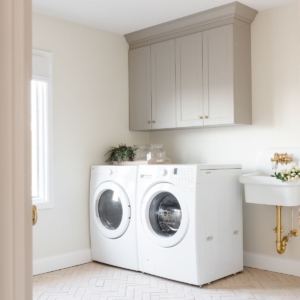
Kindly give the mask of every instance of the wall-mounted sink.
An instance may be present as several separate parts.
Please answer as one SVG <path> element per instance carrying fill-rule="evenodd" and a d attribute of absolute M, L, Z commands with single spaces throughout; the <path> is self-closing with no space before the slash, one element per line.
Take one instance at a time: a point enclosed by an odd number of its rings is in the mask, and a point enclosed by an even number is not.
<path fill-rule="evenodd" d="M 290 169 L 294 165 L 299 167 L 300 161 L 300 148 L 278 148 L 274 149 L 265 149 L 258 157 L 256 165 L 256 172 L 240 176 L 240 182 L 244 184 L 245 190 L 245 201 L 251 203 L 280 206 L 300 206 L 300 180 L 297 182 L 284 182 L 274 177 L 270 177 L 276 172 L 280 172 L 284 169 Z M 280 155 L 280 153 L 286 153 L 286 155 Z"/>
<path fill-rule="evenodd" d="M 245 201 L 249 203 L 263 204 L 267 205 L 286 206 L 296 206 L 300 205 L 300 181 L 296 182 L 283 182 L 269 175 L 264 174 L 260 172 L 247 174 L 240 176 L 240 182 L 244 184 L 245 190 Z"/>
<path fill-rule="evenodd" d="M 267 149 L 260 154 L 257 161 L 256 172 L 240 176 L 240 182 L 244 184 L 245 190 L 245 201 L 249 203 L 271 205 L 276 206 L 276 225 L 275 229 L 276 237 L 276 249 L 279 254 L 283 254 L 286 249 L 289 238 L 298 236 L 298 230 L 293 228 L 293 207 L 292 210 L 292 228 L 287 235 L 281 238 L 281 234 L 284 230 L 282 223 L 282 206 L 300 206 L 300 181 L 282 181 L 279 179 L 288 180 L 296 180 L 298 173 L 300 159 L 300 148 L 293 148 L 291 149 Z M 272 176 L 276 171 L 276 176 L 280 175 L 278 179 Z M 298 168 L 293 168 L 293 176 L 291 170 L 292 166 L 297 166 Z M 287 169 L 287 171 L 282 172 L 283 169 Z"/>

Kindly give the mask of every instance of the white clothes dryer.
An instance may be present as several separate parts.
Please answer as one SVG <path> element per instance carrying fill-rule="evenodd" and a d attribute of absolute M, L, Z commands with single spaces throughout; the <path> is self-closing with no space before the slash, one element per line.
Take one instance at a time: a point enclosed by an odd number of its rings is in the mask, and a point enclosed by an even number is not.
<path fill-rule="evenodd" d="M 92 259 L 104 263 L 128 269 L 138 270 L 137 242 L 136 239 L 136 186 L 137 166 L 93 166 L 91 169 L 90 192 L 90 223 L 91 245 Z"/>
<path fill-rule="evenodd" d="M 243 270 L 242 208 L 241 186 L 239 182 L 239 177 L 241 173 L 241 165 L 148 165 L 139 167 L 137 183 L 137 234 L 140 271 L 162 277 L 201 286 L 223 277 L 236 273 Z"/>

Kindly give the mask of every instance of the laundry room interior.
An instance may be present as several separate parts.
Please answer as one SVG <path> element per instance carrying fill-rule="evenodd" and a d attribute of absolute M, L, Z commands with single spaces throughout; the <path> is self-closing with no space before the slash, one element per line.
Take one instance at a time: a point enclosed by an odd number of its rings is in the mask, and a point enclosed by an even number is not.
<path fill-rule="evenodd" d="M 297 182 L 282 182 L 276 178 L 271 179 L 294 190 L 287 197 L 296 197 L 294 204 L 271 201 L 267 204 L 245 200 L 246 183 L 241 179 L 242 175 L 258 172 L 261 154 L 264 158 L 264 168 L 269 168 L 269 178 L 278 170 L 291 169 L 293 165 L 300 167 L 299 111 L 300 105 L 300 0 L 239 0 L 234 12 L 230 12 L 232 1 L 180 1 L 176 4 L 169 0 L 157 2 L 129 0 L 127 5 L 114 0 L 82 3 L 70 1 L 32 0 L 32 49 L 51 54 L 51 103 L 49 118 L 50 135 L 49 139 L 51 204 L 47 207 L 37 205 L 38 219 L 33 228 L 33 299 L 163 299 L 165 290 L 144 291 L 146 296 L 137 293 L 127 294 L 121 283 L 116 287 L 99 284 L 101 270 L 107 268 L 112 275 L 127 268 L 117 265 L 93 258 L 91 242 L 92 203 L 100 211 L 100 204 L 92 201 L 97 184 L 92 188 L 92 167 L 105 166 L 105 175 L 128 166 L 121 162 L 115 167 L 108 161 L 107 151 L 120 145 L 162 145 L 169 164 L 152 165 L 146 172 L 147 165 L 135 165 L 136 173 L 127 178 L 126 171 L 117 171 L 126 179 L 137 182 L 144 176 L 164 176 L 171 181 L 178 176 L 193 181 L 204 170 L 234 169 L 240 170 L 232 175 L 220 174 L 229 182 L 229 176 L 235 176 L 234 193 L 240 193 L 239 204 L 242 212 L 239 230 L 241 238 L 242 268 L 210 282 L 195 283 L 156 274 L 152 264 L 140 271 L 139 246 L 131 244 L 139 265 L 129 274 L 166 279 L 168 283 L 190 283 L 198 292 L 182 295 L 180 299 L 220 299 L 224 296 L 234 299 L 296 299 L 300 297 L 300 238 L 291 232 L 300 228 L 300 187 Z M 226 26 L 239 26 L 246 32 L 240 54 L 235 53 L 233 70 L 240 74 L 233 74 L 234 96 L 238 114 L 245 109 L 240 115 L 251 115 L 250 122 L 228 122 L 204 126 L 200 125 L 176 126 L 180 104 L 179 94 L 188 97 L 189 93 L 180 91 L 184 83 L 193 88 L 193 81 L 182 81 L 178 86 L 177 40 L 200 32 L 204 38 L 206 32 Z M 151 106 L 154 88 L 161 89 L 157 97 L 173 97 L 175 126 L 156 127 L 157 121 L 145 119 L 145 129 L 130 129 L 132 114 L 142 115 L 143 102 L 137 111 L 132 110 L 131 94 L 137 93 L 137 97 L 150 95 L 150 119 L 155 110 L 158 119 L 160 110 Z M 70 289 L 57 291 L 49 285 L 46 289 L 43 285 L 47 277 L 71 274 L 68 270 L 89 270 L 85 265 L 99 271 L 89 277 L 96 279 L 86 294 L 72 294 Z M 149 60 L 143 61 L 144 54 L 137 56 L 137 62 L 132 63 L 132 69 L 144 63 L 153 71 L 153 66 L 164 74 L 171 70 L 174 74 L 174 95 L 169 95 L 169 81 L 158 79 L 153 89 L 154 75 L 150 72 L 147 78 L 131 73 L 130 51 L 149 48 Z M 166 53 L 155 45 L 172 41 L 174 66 L 164 73 L 165 64 L 160 69 L 160 60 Z M 222 83 L 217 81 L 229 77 L 218 70 L 215 87 L 221 90 L 206 92 L 217 97 L 226 97 Z M 276 242 L 278 225 L 284 227 L 282 237 L 287 235 L 286 249 L 280 254 Z M 226 220 L 222 218 L 231 208 L 231 204 L 220 209 L 216 218 L 231 224 L 237 215 L 228 212 Z M 194 19 L 184 19 L 181 30 L 175 20 L 200 13 L 201 29 L 192 29 Z M 135 213 L 136 231 L 144 227 L 139 221 L 142 205 L 137 204 L 128 217 Z M 176 258 L 166 256 L 166 260 L 188 261 L 189 254 L 182 248 Z M 216 253 L 224 253 L 222 234 L 228 234 L 218 227 L 219 244 Z M 237 30 L 233 34 L 233 41 L 224 41 L 235 48 L 242 33 Z M 116 252 L 108 250 L 108 256 L 122 251 L 122 244 L 117 244 Z M 205 84 L 205 74 L 201 73 L 204 79 L 202 95 L 209 84 L 210 74 Z M 295 160 L 284 163 L 282 156 L 286 153 Z M 140 194 L 141 199 L 153 185 L 149 184 Z M 274 282 L 259 285 L 268 275 Z M 252 276 L 258 276 L 257 285 L 250 286 Z M 174 245 L 180 245 L 188 237 L 183 235 Z M 201 291 L 211 290 L 210 298 L 205 298 Z M 172 110 L 169 103 L 161 106 L 161 110 Z M 139 86 L 130 87 L 132 79 L 137 79 Z M 200 212 L 194 215 L 196 225 L 198 217 L 205 218 Z M 204 125 L 207 115 L 199 116 Z M 263 191 L 258 190 L 256 196 L 262 198 Z M 185 59 L 181 63 L 193 69 Z M 173 247 L 167 245 L 161 255 Z M 187 174 L 176 174 L 182 168 Z M 277 207 L 282 206 L 280 213 L 280 224 Z M 243 81 L 247 83 L 239 89 L 239 83 Z M 283 154 L 276 161 L 275 153 Z M 203 14 L 214 10 L 215 15 Z M 160 30 L 171 31 L 159 35 Z M 162 54 L 156 58 L 154 50 Z M 95 169 L 95 175 L 104 174 Z M 237 287 L 241 281 L 246 287 Z M 189 210 L 190 220 L 194 211 Z M 181 270 L 189 274 L 195 271 Z M 176 299 L 173 292 L 169 298 Z M 220 11 L 224 5 L 228 10 Z M 150 92 L 146 83 L 150 81 Z M 101 248 L 105 241 L 96 246 Z M 203 46 L 203 60 L 206 51 Z M 203 61 L 203 71 L 207 67 Z M 212 166 L 203 169 L 202 165 Z M 162 183 L 168 182 L 162 177 Z M 148 235 L 143 232 L 141 238 Z"/>

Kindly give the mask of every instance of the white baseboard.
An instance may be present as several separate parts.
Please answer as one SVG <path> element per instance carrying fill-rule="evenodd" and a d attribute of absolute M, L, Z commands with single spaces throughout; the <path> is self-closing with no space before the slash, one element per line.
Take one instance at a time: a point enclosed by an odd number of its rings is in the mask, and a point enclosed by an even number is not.
<path fill-rule="evenodd" d="M 289 260 L 287 259 L 258 254 L 246 252 L 244 252 L 244 266 L 275 272 L 291 275 L 298 276 L 300 276 L 300 261 Z"/>
<path fill-rule="evenodd" d="M 79 251 L 44 258 L 33 261 L 33 275 L 36 275 L 58 270 L 90 262 L 92 261 L 90 248 L 85 250 Z M 300 277 L 300 261 L 289 260 L 287 259 L 252 253 L 248 252 L 244 252 L 244 266 L 275 272 L 291 275 L 298 276 Z"/>
<path fill-rule="evenodd" d="M 53 256 L 35 260 L 33 262 L 33 275 L 36 275 L 49 272 L 74 266 L 90 262 L 92 261 L 91 255 L 91 251 L 92 250 L 89 249 L 85 250 L 73 252 L 72 252 L 60 255 Z"/>

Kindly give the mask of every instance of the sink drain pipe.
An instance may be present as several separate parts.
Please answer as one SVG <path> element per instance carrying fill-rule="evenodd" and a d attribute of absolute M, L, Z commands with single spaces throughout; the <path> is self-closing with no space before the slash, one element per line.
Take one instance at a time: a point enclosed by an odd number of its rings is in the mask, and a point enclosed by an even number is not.
<path fill-rule="evenodd" d="M 276 206 L 276 224 L 277 224 L 275 228 L 276 238 L 276 245 L 277 251 L 279 254 L 283 254 L 284 253 L 286 249 L 287 243 L 289 241 L 289 237 L 295 236 L 294 237 L 298 236 L 298 230 L 294 229 L 293 229 L 289 232 L 288 236 L 284 236 L 281 241 L 281 234 L 284 230 L 284 229 L 282 225 L 282 221 L 281 212 L 282 206 Z"/>

